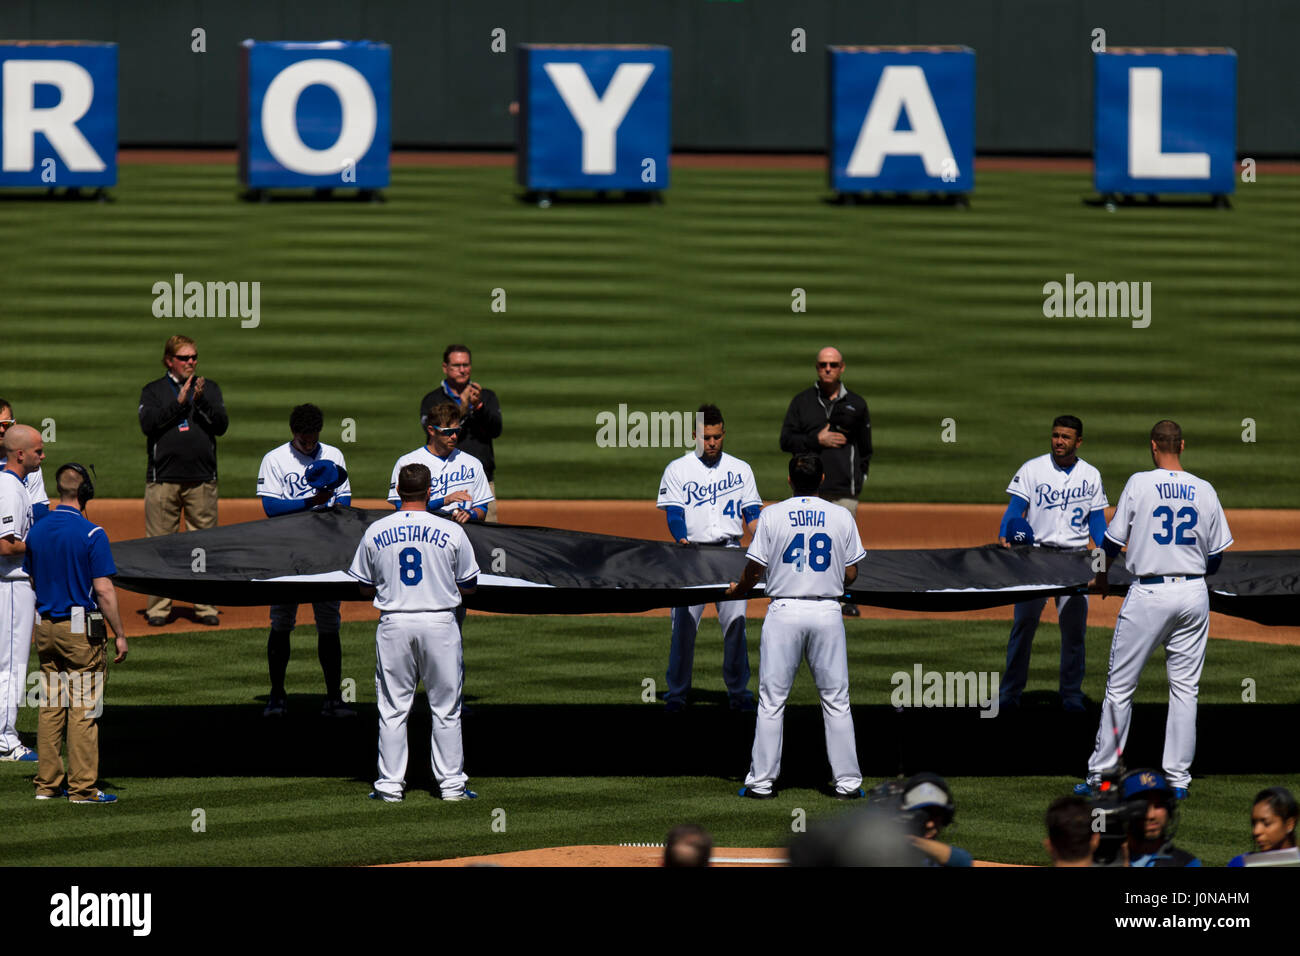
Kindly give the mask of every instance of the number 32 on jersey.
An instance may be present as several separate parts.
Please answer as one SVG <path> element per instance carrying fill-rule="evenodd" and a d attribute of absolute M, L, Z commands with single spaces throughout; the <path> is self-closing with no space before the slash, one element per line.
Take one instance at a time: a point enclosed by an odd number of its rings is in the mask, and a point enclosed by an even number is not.
<path fill-rule="evenodd" d="M 799 533 L 792 539 L 782 555 L 782 563 L 795 565 L 795 571 L 802 572 L 808 568 L 816 572 L 825 571 L 830 565 L 832 543 L 830 536 L 824 533 L 815 533 L 809 537 L 805 546 L 805 534 Z"/>
<path fill-rule="evenodd" d="M 1197 542 L 1195 535 L 1191 533 L 1198 523 L 1198 511 L 1193 507 L 1189 506 L 1179 509 L 1176 514 L 1170 506 L 1162 505 L 1153 510 L 1152 517 L 1161 521 L 1161 528 L 1151 536 L 1156 544 L 1166 545 L 1172 543 L 1180 545 L 1193 545 Z M 1175 516 L 1179 523 L 1174 525 Z"/>

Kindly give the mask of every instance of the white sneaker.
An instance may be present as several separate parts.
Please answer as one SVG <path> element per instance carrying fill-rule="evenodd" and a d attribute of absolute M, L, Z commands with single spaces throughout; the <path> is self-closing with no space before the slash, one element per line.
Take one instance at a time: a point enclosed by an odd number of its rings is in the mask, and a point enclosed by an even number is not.
<path fill-rule="evenodd" d="M 458 792 L 442 796 L 442 800 L 449 802 L 456 802 L 477 799 L 479 794 L 467 789 L 464 789 Z"/>
<path fill-rule="evenodd" d="M 38 756 L 37 752 L 20 743 L 13 749 L 6 752 L 0 753 L 0 761 L 7 762 L 38 762 Z"/>

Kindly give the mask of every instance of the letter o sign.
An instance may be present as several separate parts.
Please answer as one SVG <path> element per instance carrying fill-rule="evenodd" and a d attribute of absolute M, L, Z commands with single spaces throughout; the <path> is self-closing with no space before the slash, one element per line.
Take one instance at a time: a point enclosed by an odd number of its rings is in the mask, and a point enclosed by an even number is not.
<path fill-rule="evenodd" d="M 355 162 L 369 150 L 376 132 L 377 112 L 373 90 L 363 75 L 350 65 L 336 60 L 318 58 L 295 62 L 276 75 L 267 88 L 262 105 L 261 123 L 266 146 L 274 158 L 288 170 L 305 175 L 325 175 L 337 173 L 349 162 Z M 339 99 L 342 115 L 340 135 L 333 145 L 325 149 L 315 149 L 306 145 L 299 135 L 296 120 L 297 103 L 303 91 L 316 84 L 327 86 Z"/>

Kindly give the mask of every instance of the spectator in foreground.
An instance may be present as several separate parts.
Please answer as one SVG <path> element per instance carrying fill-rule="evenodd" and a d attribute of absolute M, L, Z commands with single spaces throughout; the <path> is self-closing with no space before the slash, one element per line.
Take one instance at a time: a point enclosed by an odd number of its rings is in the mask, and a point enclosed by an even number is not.
<path fill-rule="evenodd" d="M 664 867 L 709 867 L 713 843 L 711 835 L 699 824 L 680 824 L 668 832 L 665 844 Z"/>
<path fill-rule="evenodd" d="M 1260 853 L 1297 848 L 1296 830 L 1297 820 L 1300 814 L 1296 799 L 1290 791 L 1280 786 L 1274 786 L 1261 791 L 1256 795 L 1252 809 L 1252 833 L 1256 846 L 1256 851 Z M 1245 866 L 1245 854 L 1236 856 L 1227 864 L 1231 867 Z"/>
<path fill-rule="evenodd" d="M 1100 842 L 1100 834 L 1093 831 L 1091 825 L 1091 809 L 1087 801 L 1077 796 L 1064 796 L 1056 800 L 1049 806 L 1046 817 L 1047 836 L 1044 840 L 1044 846 L 1056 867 L 1092 867 L 1092 857 Z"/>

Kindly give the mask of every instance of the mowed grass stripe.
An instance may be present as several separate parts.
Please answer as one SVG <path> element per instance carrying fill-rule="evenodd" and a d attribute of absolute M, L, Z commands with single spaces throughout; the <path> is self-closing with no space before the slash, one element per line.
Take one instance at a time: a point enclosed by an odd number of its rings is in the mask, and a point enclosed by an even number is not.
<path fill-rule="evenodd" d="M 164 336 L 182 328 L 200 338 L 204 371 L 221 383 L 232 411 L 232 431 L 222 442 L 222 484 L 246 488 L 292 405 L 311 398 L 327 409 L 326 441 L 336 441 L 345 416 L 359 425 L 349 464 L 363 487 L 385 485 L 392 461 L 412 444 L 411 409 L 437 379 L 441 345 L 458 337 L 477 350 L 476 375 L 501 395 L 507 412 L 497 489 L 502 497 L 646 497 L 665 457 L 625 448 L 627 467 L 611 468 L 595 441 L 594 416 L 623 402 L 658 401 L 666 411 L 717 400 L 728 416 L 730 447 L 745 448 L 768 498 L 783 492 L 783 457 L 773 441 L 788 397 L 811 380 L 806 356 L 830 341 L 850 356 L 849 384 L 867 396 L 878 425 L 870 495 L 877 499 L 997 500 L 1028 432 L 1067 408 L 1089 423 L 1089 459 L 1106 464 L 1108 485 L 1143 466 L 1139 435 L 1160 414 L 1184 416 L 1195 442 L 1194 470 L 1244 478 L 1220 489 L 1230 505 L 1295 506 L 1300 492 L 1284 479 L 1296 462 L 1281 430 L 1262 428 L 1255 444 L 1240 442 L 1241 419 L 1281 423 L 1297 396 L 1294 253 L 1300 193 L 1296 178 L 1270 177 L 1240 190 L 1231 212 L 1158 206 L 1123 208 L 1112 214 L 1082 204 L 1091 184 L 1080 174 L 980 173 L 972 209 L 827 205 L 823 175 L 815 171 L 679 170 L 664 206 L 559 204 L 545 211 L 518 201 L 509 169 L 397 169 L 387 204 L 241 203 L 229 167 L 130 167 L 109 204 L 15 203 L 0 206 L 0 240 L 9 266 L 0 282 L 7 310 L 36 321 L 45 333 L 94 342 L 93 401 L 68 388 L 61 358 L 37 339 L 12 341 L 13 360 L 32 370 L 19 397 L 21 415 L 56 419 L 68 455 L 95 457 L 105 495 L 138 495 L 142 439 L 131 420 L 140 385 L 160 372 L 157 356 Z M 1071 272 L 1082 281 L 1151 281 L 1154 322 L 1140 331 L 1122 319 L 1045 319 L 1042 286 Z M 261 281 L 261 325 L 243 330 L 236 319 L 154 318 L 152 285 L 179 272 L 194 281 Z M 938 447 L 938 418 L 978 427 L 982 448 Z M 794 288 L 805 289 L 808 312 L 790 312 Z M 939 460 L 953 465 L 917 484 L 916 475 Z M 507 294 L 507 312 L 489 311 L 494 288 Z M 524 410 L 547 412 L 549 427 Z"/>

